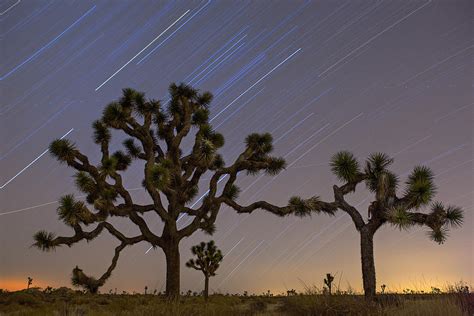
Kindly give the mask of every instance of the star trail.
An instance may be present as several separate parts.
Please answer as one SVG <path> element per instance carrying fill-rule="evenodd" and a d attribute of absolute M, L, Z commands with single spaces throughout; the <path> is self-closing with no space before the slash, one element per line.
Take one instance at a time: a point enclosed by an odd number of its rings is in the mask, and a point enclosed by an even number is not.
<path fill-rule="evenodd" d="M 184 82 L 215 95 L 210 107 L 210 122 L 227 139 L 221 153 L 228 164 L 243 150 L 245 137 L 252 132 L 271 132 L 274 138 L 275 154 L 286 158 L 287 168 L 277 176 L 243 176 L 239 181 L 242 204 L 264 199 L 283 206 L 291 195 L 331 197 L 332 187 L 338 181 L 330 172 L 329 159 L 338 150 L 350 150 L 361 160 L 371 152 L 385 152 L 395 158 L 394 170 L 404 179 L 413 166 L 424 163 L 435 171 L 439 199 L 465 208 L 465 226 L 453 232 L 442 248 L 428 240 L 423 229 L 415 229 L 407 235 L 390 228 L 376 238 L 377 279 L 393 288 L 418 281 L 421 266 L 427 283 L 437 285 L 463 280 L 473 284 L 474 252 L 472 242 L 474 185 L 473 2 L 468 0 L 364 1 L 150 1 L 37 1 L 5 0 L 0 5 L 1 62 L 0 147 L 0 283 L 8 284 L 32 274 L 37 286 L 69 286 L 70 271 L 77 263 L 93 274 L 100 273 L 110 260 L 115 240 L 105 235 L 90 243 L 45 254 L 31 248 L 33 232 L 43 229 L 67 235 L 72 233 L 57 220 L 56 208 L 59 197 L 70 192 L 84 198 L 74 187 L 73 172 L 48 155 L 48 144 L 55 138 L 68 138 L 95 162 L 99 159 L 99 149 L 93 144 L 91 123 L 100 116 L 104 106 L 120 97 L 122 88 L 130 87 L 146 93 L 146 97 L 168 101 L 167 88 L 171 82 Z M 281 292 L 307 284 L 320 286 L 325 272 L 342 273 L 342 283 L 361 289 L 359 240 L 348 215 L 279 218 L 262 211 L 240 215 L 224 206 L 218 216 L 215 235 L 196 234 L 181 243 L 182 263 L 189 259 L 191 245 L 213 238 L 225 256 L 211 290 L 225 292 Z M 132 290 L 164 284 L 165 262 L 162 251 L 142 242 L 126 250 L 104 291 L 113 288 Z M 147 194 L 141 186 L 143 170 L 133 164 L 123 181 L 137 202 L 146 202 Z M 182 290 L 201 288 L 200 276 L 182 267 Z M 371 196 L 362 188 L 349 199 L 365 215 Z M 128 234 L 137 232 L 135 225 L 117 219 L 114 224 Z M 207 193 L 208 176 L 191 205 L 199 205 Z M 145 216 L 153 231 L 159 231 L 163 224 L 150 216 Z M 120 150 L 122 138 L 113 134 L 110 150 Z M 183 214 L 178 225 L 189 223 L 193 218 Z M 413 257 L 423 257 L 426 261 L 413 262 Z M 188 141 L 182 152 L 192 149 Z"/>

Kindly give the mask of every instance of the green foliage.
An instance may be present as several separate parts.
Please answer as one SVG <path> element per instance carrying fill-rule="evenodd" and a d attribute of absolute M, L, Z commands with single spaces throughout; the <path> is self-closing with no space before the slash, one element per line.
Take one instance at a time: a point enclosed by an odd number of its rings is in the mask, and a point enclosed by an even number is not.
<path fill-rule="evenodd" d="M 202 108 L 197 110 L 193 113 L 192 120 L 192 124 L 195 125 L 203 125 L 208 123 L 209 115 L 209 110 L 205 108 Z"/>
<path fill-rule="evenodd" d="M 260 134 L 256 133 L 254 133 L 247 136 L 245 141 L 248 148 L 252 150 L 255 156 L 262 156 L 268 154 L 273 150 L 273 146 L 272 144 L 273 138 L 271 134 L 269 133 Z"/>
<path fill-rule="evenodd" d="M 174 83 L 172 83 L 169 88 L 169 93 L 172 99 L 178 99 L 182 97 L 189 99 L 195 99 L 198 95 L 198 94 L 197 90 L 192 88 L 191 86 L 184 83 L 179 83 L 181 84 L 177 85 Z"/>
<path fill-rule="evenodd" d="M 225 162 L 221 154 L 215 154 L 213 158 L 212 164 L 209 167 L 210 170 L 216 170 L 224 167 L 225 166 Z"/>
<path fill-rule="evenodd" d="M 432 171 L 428 167 L 422 166 L 416 166 L 411 173 L 408 178 L 406 182 L 407 187 L 405 195 L 416 207 L 426 205 L 431 201 L 433 197 L 436 192 L 436 187 L 434 183 L 434 175 Z"/>
<path fill-rule="evenodd" d="M 213 133 L 212 133 L 208 139 L 210 140 L 216 149 L 224 146 L 225 142 L 223 135 L 219 133 L 215 132 Z"/>
<path fill-rule="evenodd" d="M 351 152 L 345 151 L 340 151 L 334 155 L 331 159 L 331 163 L 330 164 L 332 172 L 342 181 L 351 182 L 355 181 L 360 173 L 359 164 L 357 160 Z"/>
<path fill-rule="evenodd" d="M 197 99 L 197 103 L 202 106 L 205 107 L 209 106 L 213 99 L 213 95 L 209 92 L 205 92 L 199 95 L 198 95 Z"/>
<path fill-rule="evenodd" d="M 427 233 L 429 238 L 439 244 L 443 244 L 446 240 L 448 236 L 448 230 L 444 227 L 439 227 L 431 230 Z"/>
<path fill-rule="evenodd" d="M 158 125 L 159 125 L 167 121 L 168 120 L 168 116 L 165 112 L 161 111 L 154 111 L 153 120 L 154 123 Z"/>
<path fill-rule="evenodd" d="M 294 211 L 294 215 L 301 217 L 303 217 L 311 214 L 312 211 L 321 211 L 320 202 L 321 202 L 319 198 L 315 196 L 309 199 L 301 199 L 303 198 L 296 196 L 294 196 L 290 198 L 288 206 L 292 207 L 293 211 Z"/>
<path fill-rule="evenodd" d="M 445 207 L 441 202 L 434 202 L 431 207 L 431 213 L 436 219 L 439 225 L 443 225 L 448 224 L 452 227 L 461 227 L 464 218 L 463 211 L 460 207 L 452 206 Z"/>
<path fill-rule="evenodd" d="M 366 176 L 366 184 L 369 190 L 373 192 L 376 192 L 379 186 L 379 179 L 382 174 L 386 174 L 388 172 L 387 167 L 393 163 L 393 159 L 384 153 L 374 153 L 369 156 L 366 162 L 365 172 Z"/>
<path fill-rule="evenodd" d="M 445 209 L 446 215 L 446 219 L 451 226 L 454 227 L 461 227 L 462 223 L 463 223 L 464 217 L 463 211 L 460 207 L 454 206 L 449 206 Z"/>
<path fill-rule="evenodd" d="M 185 193 L 186 195 L 185 201 L 188 202 L 192 201 L 197 195 L 199 191 L 199 187 L 196 185 L 188 188 Z"/>
<path fill-rule="evenodd" d="M 98 120 L 95 120 L 92 125 L 94 130 L 94 141 L 96 144 L 100 144 L 103 142 L 107 143 L 111 140 L 111 136 L 110 132 L 106 126 L 102 121 Z"/>
<path fill-rule="evenodd" d="M 112 175 L 117 170 L 118 160 L 116 157 L 112 156 L 111 156 L 103 159 L 102 158 L 102 162 L 99 168 L 102 173 L 106 175 Z"/>
<path fill-rule="evenodd" d="M 89 194 L 93 193 L 96 189 L 97 188 L 97 184 L 92 177 L 85 172 L 84 171 L 80 171 L 75 174 L 75 183 L 77 187 L 81 192 Z"/>
<path fill-rule="evenodd" d="M 162 160 L 161 162 L 152 166 L 150 172 L 150 179 L 153 186 L 159 189 L 163 189 L 167 187 L 170 181 L 170 172 L 168 168 L 170 162 L 166 160 Z"/>
<path fill-rule="evenodd" d="M 216 151 L 216 148 L 212 142 L 212 141 L 206 139 L 201 142 L 200 150 L 201 154 L 201 157 L 206 164 L 206 165 L 210 165 L 214 160 Z"/>
<path fill-rule="evenodd" d="M 131 163 L 132 158 L 128 155 L 127 155 L 121 151 L 115 151 L 112 156 L 116 161 L 115 169 L 118 170 L 123 171 L 121 170 L 126 170 Z"/>
<path fill-rule="evenodd" d="M 405 209 L 401 207 L 394 207 L 389 211 L 388 218 L 391 224 L 395 226 L 400 230 L 408 229 L 410 227 L 414 224 L 412 218 L 412 214 L 410 213 Z"/>
<path fill-rule="evenodd" d="M 73 195 L 69 194 L 64 196 L 60 198 L 59 205 L 57 212 L 59 217 L 65 224 L 70 226 L 74 226 L 82 222 L 87 224 L 93 222 L 93 216 L 88 210 L 84 203 L 80 201 L 76 201 Z"/>
<path fill-rule="evenodd" d="M 141 147 L 137 146 L 132 138 L 129 138 L 125 140 L 124 139 L 123 144 L 127 151 L 128 155 L 134 158 L 137 158 L 142 151 Z"/>
<path fill-rule="evenodd" d="M 280 172 L 286 167 L 286 162 L 283 158 L 277 157 L 272 157 L 268 159 L 267 164 L 268 162 L 266 169 L 265 167 L 265 171 L 268 175 L 273 176 L 277 175 Z"/>
<path fill-rule="evenodd" d="M 54 250 L 55 246 L 53 241 L 55 237 L 55 234 L 44 230 L 41 230 L 36 233 L 35 233 L 33 237 L 35 241 L 36 242 L 32 245 L 34 246 L 40 249 L 40 250 L 47 251 Z"/>
<path fill-rule="evenodd" d="M 121 103 L 116 102 L 112 102 L 107 105 L 104 110 L 102 116 L 102 121 L 108 126 L 112 127 L 117 128 L 123 124 L 126 120 L 128 116 Z"/>
<path fill-rule="evenodd" d="M 141 106 L 146 102 L 145 99 L 144 93 L 140 92 L 137 91 L 131 88 L 126 88 L 122 89 L 122 96 L 119 101 L 120 105 L 124 108 L 130 108 L 134 107 L 137 108 Z"/>
<path fill-rule="evenodd" d="M 240 192 L 240 188 L 237 185 L 233 184 L 232 184 L 228 189 L 224 190 L 223 195 L 224 196 L 232 200 L 236 200 L 238 197 Z"/>
<path fill-rule="evenodd" d="M 50 153 L 57 159 L 61 162 L 66 162 L 74 160 L 75 156 L 75 152 L 76 150 L 74 144 L 70 141 L 66 139 L 56 139 L 50 144 L 49 149 Z"/>
<path fill-rule="evenodd" d="M 201 226 L 201 230 L 208 235 L 213 235 L 215 233 L 216 229 L 216 227 L 214 223 L 210 221 L 204 221 Z"/>

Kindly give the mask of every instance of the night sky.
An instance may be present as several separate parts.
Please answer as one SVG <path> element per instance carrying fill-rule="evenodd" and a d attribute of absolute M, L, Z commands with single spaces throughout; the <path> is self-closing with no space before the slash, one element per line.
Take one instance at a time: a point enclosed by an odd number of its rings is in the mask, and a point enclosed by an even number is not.
<path fill-rule="evenodd" d="M 43 229 L 70 236 L 73 231 L 57 219 L 56 200 L 65 193 L 78 193 L 73 184 L 73 170 L 59 164 L 46 152 L 50 142 L 65 135 L 95 162 L 99 157 L 99 150 L 92 140 L 91 122 L 99 117 L 104 106 L 120 96 L 122 88 L 129 87 L 145 92 L 148 97 L 165 100 L 170 82 L 185 82 L 215 95 L 210 108 L 212 123 L 227 139 L 222 152 L 228 163 L 244 148 L 243 140 L 250 132 L 272 132 L 276 154 L 286 158 L 288 166 L 278 177 L 242 175 L 238 182 L 243 191 L 239 201 L 244 204 L 261 198 L 283 206 L 291 195 L 318 196 L 332 201 L 332 185 L 338 183 L 328 167 L 329 158 L 338 150 L 350 150 L 362 161 L 369 153 L 383 151 L 396 158 L 392 169 L 404 179 L 413 166 L 421 163 L 434 169 L 438 191 L 436 199 L 465 208 L 465 226 L 451 232 L 447 242 L 441 246 L 429 240 L 423 227 L 404 232 L 386 224 L 375 237 L 377 281 L 387 285 L 387 290 L 423 289 L 463 280 L 473 285 L 473 200 L 474 196 L 473 139 L 473 102 L 474 2 L 470 1 L 231 1 L 45 1 L 7 0 L 1 2 L 0 189 L 0 288 L 25 288 L 28 275 L 36 286 L 70 286 L 70 274 L 76 264 L 95 277 L 101 275 L 110 263 L 117 240 L 105 234 L 88 244 L 83 242 L 71 248 L 62 247 L 48 254 L 31 247 L 34 232 Z M 341 288 L 361 289 L 359 237 L 348 215 L 340 211 L 334 216 L 290 217 L 280 218 L 260 210 L 250 215 L 239 215 L 227 207 L 221 208 L 213 238 L 226 256 L 210 289 L 224 292 L 302 290 L 305 285 L 321 287 L 325 272 L 334 273 Z M 163 252 L 143 243 L 124 250 L 114 274 L 101 291 L 112 289 L 143 291 L 144 286 L 164 291 L 165 263 Z M 199 232 L 181 243 L 182 291 L 202 289 L 202 274 L 184 267 L 192 245 L 212 238 Z M 128 170 L 125 183 L 139 203 L 147 197 L 141 185 L 143 171 L 138 166 Z M 363 185 L 349 199 L 366 217 L 370 196 Z M 134 235 L 137 229 L 123 220 L 113 221 L 125 234 Z M 112 138 L 111 151 L 121 148 L 121 137 Z M 199 197 L 205 192 L 207 181 L 203 181 Z M 149 225 L 159 233 L 159 222 Z"/>

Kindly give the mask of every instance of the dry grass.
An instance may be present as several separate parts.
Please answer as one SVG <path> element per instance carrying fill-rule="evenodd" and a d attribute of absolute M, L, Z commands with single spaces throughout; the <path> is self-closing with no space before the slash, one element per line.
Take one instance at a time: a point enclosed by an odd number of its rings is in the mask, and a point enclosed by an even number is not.
<path fill-rule="evenodd" d="M 288 297 L 252 297 L 213 295 L 207 304 L 202 297 L 182 297 L 179 301 L 170 303 L 164 297 L 149 295 L 91 295 L 79 293 L 65 289 L 60 289 L 48 294 L 35 290 L 13 292 L 0 294 L 0 315 L 94 315 L 144 315 L 148 316 L 159 315 L 252 315 L 399 315 L 474 315 L 474 294 L 393 294 L 379 295 L 377 304 L 367 304 L 361 295 L 299 295 Z"/>

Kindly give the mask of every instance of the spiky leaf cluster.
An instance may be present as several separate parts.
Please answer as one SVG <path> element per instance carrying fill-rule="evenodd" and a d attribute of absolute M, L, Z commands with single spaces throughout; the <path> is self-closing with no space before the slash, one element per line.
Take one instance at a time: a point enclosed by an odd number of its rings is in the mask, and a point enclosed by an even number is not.
<path fill-rule="evenodd" d="M 88 194 L 92 194 L 96 191 L 97 187 L 97 183 L 95 181 L 90 175 L 83 171 L 80 171 L 76 173 L 75 178 L 75 183 L 77 188 L 82 192 Z"/>
<path fill-rule="evenodd" d="M 439 244 L 443 244 L 446 240 L 448 236 L 448 229 L 444 227 L 439 227 L 431 230 L 427 233 L 428 237 Z"/>
<path fill-rule="evenodd" d="M 368 189 L 373 192 L 376 192 L 379 186 L 379 179 L 383 174 L 387 174 L 388 170 L 387 171 L 388 166 L 393 163 L 393 159 L 384 153 L 372 153 L 366 161 L 366 165 L 364 171 L 366 175 L 366 184 Z"/>
<path fill-rule="evenodd" d="M 448 223 L 453 227 L 461 227 L 463 223 L 464 219 L 463 211 L 460 207 L 454 206 L 448 206 L 445 210 L 445 216 L 447 223 Z"/>
<path fill-rule="evenodd" d="M 215 223 L 209 220 L 205 220 L 205 221 L 201 223 L 200 229 L 205 233 L 208 235 L 212 235 L 214 234 L 216 230 L 216 226 Z"/>
<path fill-rule="evenodd" d="M 300 197 L 296 196 L 294 196 L 290 198 L 288 206 L 292 208 L 294 215 L 301 217 L 309 215 L 313 211 L 319 212 L 322 211 L 321 204 L 321 200 L 316 196 L 310 198 L 305 200 Z M 330 215 L 331 214 L 333 213 L 328 210 L 325 210 L 326 212 L 329 211 Z"/>
<path fill-rule="evenodd" d="M 33 237 L 35 241 L 36 242 L 32 245 L 44 251 L 49 251 L 54 249 L 56 245 L 53 242 L 55 235 L 54 233 L 48 232 L 44 230 L 41 230 L 36 233 L 35 233 Z"/>
<path fill-rule="evenodd" d="M 272 142 L 274 137 L 269 133 L 260 134 L 254 133 L 247 136 L 245 141 L 247 146 L 252 152 L 255 158 L 261 157 L 266 155 L 272 152 L 273 148 Z"/>
<path fill-rule="evenodd" d="M 59 207 L 57 208 L 57 212 L 59 217 L 66 225 L 73 226 L 77 225 L 80 223 L 91 224 L 94 220 L 93 214 L 88 210 L 84 203 L 80 201 L 76 201 L 73 195 L 69 194 L 62 197 L 59 202 Z"/>
<path fill-rule="evenodd" d="M 414 224 L 412 218 L 412 214 L 405 209 L 401 207 L 395 207 L 389 210 L 388 218 L 389 222 L 400 230 L 408 229 L 410 227 Z"/>
<path fill-rule="evenodd" d="M 102 114 L 102 120 L 106 125 L 111 127 L 118 128 L 125 122 L 128 115 L 127 115 L 130 110 L 128 110 L 122 106 L 119 102 L 112 102 L 107 105 L 104 110 Z"/>
<path fill-rule="evenodd" d="M 63 162 L 68 162 L 74 160 L 75 156 L 75 148 L 74 144 L 70 141 L 66 139 L 57 139 L 52 142 L 49 147 L 50 152 L 58 161 Z"/>
<path fill-rule="evenodd" d="M 119 151 L 114 152 L 112 155 L 112 157 L 115 161 L 115 170 L 122 171 L 127 169 L 131 163 L 132 159 L 130 156 L 119 150 Z"/>
<path fill-rule="evenodd" d="M 225 189 L 223 193 L 223 196 L 228 198 L 232 200 L 237 200 L 238 197 L 240 192 L 240 188 L 237 185 L 233 184 L 232 185 Z"/>
<path fill-rule="evenodd" d="M 333 173 L 337 176 L 339 180 L 348 182 L 350 183 L 356 180 L 360 173 L 359 164 L 357 160 L 353 154 L 347 151 L 341 151 L 332 156 L 330 164 Z"/>
<path fill-rule="evenodd" d="M 406 182 L 406 190 L 405 195 L 408 199 L 415 207 L 419 207 L 427 204 L 431 201 L 433 197 L 436 192 L 436 187 L 434 183 L 434 175 L 432 171 L 428 167 L 422 166 L 416 166 L 411 173 L 408 178 Z"/>
<path fill-rule="evenodd" d="M 111 138 L 111 134 L 107 127 L 102 121 L 98 120 L 95 120 L 92 125 L 94 130 L 94 141 L 96 144 L 109 143 L 109 142 Z"/>
<path fill-rule="evenodd" d="M 124 148 L 125 147 L 129 156 L 137 159 L 142 152 L 142 148 L 135 144 L 134 140 L 131 138 L 129 138 L 123 141 Z"/>

